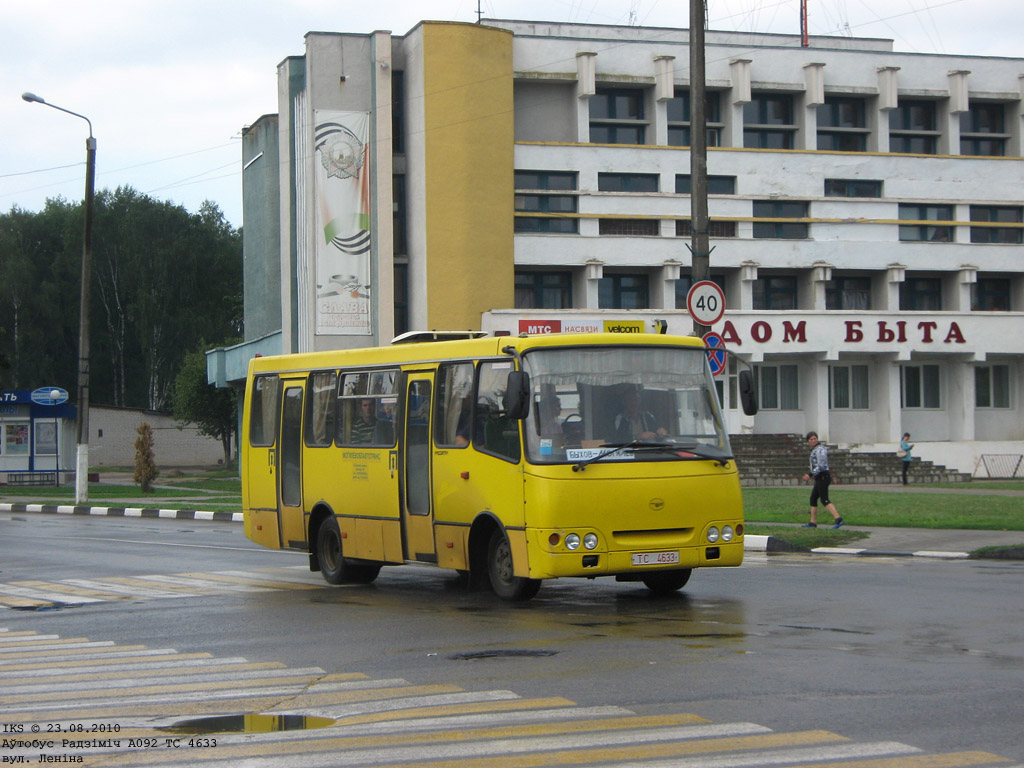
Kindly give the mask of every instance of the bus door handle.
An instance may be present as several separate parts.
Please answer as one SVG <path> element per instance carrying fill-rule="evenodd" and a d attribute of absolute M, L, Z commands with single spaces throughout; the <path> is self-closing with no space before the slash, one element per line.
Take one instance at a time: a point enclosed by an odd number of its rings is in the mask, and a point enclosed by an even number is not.
<path fill-rule="evenodd" d="M 397 462 L 398 450 L 393 450 L 389 452 L 389 467 L 390 475 L 392 479 L 395 477 L 395 473 L 397 466 Z"/>

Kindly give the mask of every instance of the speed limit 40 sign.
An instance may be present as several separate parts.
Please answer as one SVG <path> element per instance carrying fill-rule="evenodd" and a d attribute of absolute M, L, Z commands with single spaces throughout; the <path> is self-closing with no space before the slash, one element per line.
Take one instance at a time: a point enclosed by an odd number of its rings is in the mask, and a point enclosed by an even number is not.
<path fill-rule="evenodd" d="M 719 321 L 725 312 L 725 297 L 721 287 L 709 280 L 703 280 L 695 283 L 690 289 L 687 295 L 687 309 L 691 317 L 700 324 L 710 326 Z"/>

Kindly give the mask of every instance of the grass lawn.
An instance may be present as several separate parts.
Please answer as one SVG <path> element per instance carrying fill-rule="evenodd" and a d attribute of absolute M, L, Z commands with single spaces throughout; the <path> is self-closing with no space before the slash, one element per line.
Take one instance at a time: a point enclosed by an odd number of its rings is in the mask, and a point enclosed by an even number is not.
<path fill-rule="evenodd" d="M 832 486 L 832 500 L 847 523 L 859 526 L 953 529 L 1007 530 L 1024 531 L 1024 497 L 977 493 L 949 493 L 898 491 L 854 490 L 854 486 Z M 808 504 L 810 491 L 808 487 L 788 488 L 748 488 L 743 491 L 745 517 L 748 524 L 803 523 L 809 521 Z M 945 486 L 954 489 L 984 490 L 990 486 L 971 483 L 968 487 L 958 483 Z M 824 526 L 831 518 L 827 511 L 819 508 L 819 522 Z"/>

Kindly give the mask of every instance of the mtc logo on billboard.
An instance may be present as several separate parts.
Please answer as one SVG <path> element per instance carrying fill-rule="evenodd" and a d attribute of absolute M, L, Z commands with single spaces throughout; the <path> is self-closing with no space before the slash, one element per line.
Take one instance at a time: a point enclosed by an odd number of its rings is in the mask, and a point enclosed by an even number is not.
<path fill-rule="evenodd" d="M 562 331 L 562 324 L 560 320 L 519 320 L 519 334 L 535 335 L 561 333 Z"/>

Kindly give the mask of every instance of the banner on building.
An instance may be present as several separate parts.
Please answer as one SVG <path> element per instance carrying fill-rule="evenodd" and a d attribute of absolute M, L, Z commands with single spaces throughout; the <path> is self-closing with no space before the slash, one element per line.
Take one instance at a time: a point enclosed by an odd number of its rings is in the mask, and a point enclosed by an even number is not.
<path fill-rule="evenodd" d="M 370 223 L 369 113 L 317 109 L 314 114 L 316 265 L 316 291 L 315 334 L 320 335 L 372 335 L 371 297 L 371 255 L 372 233 Z"/>

